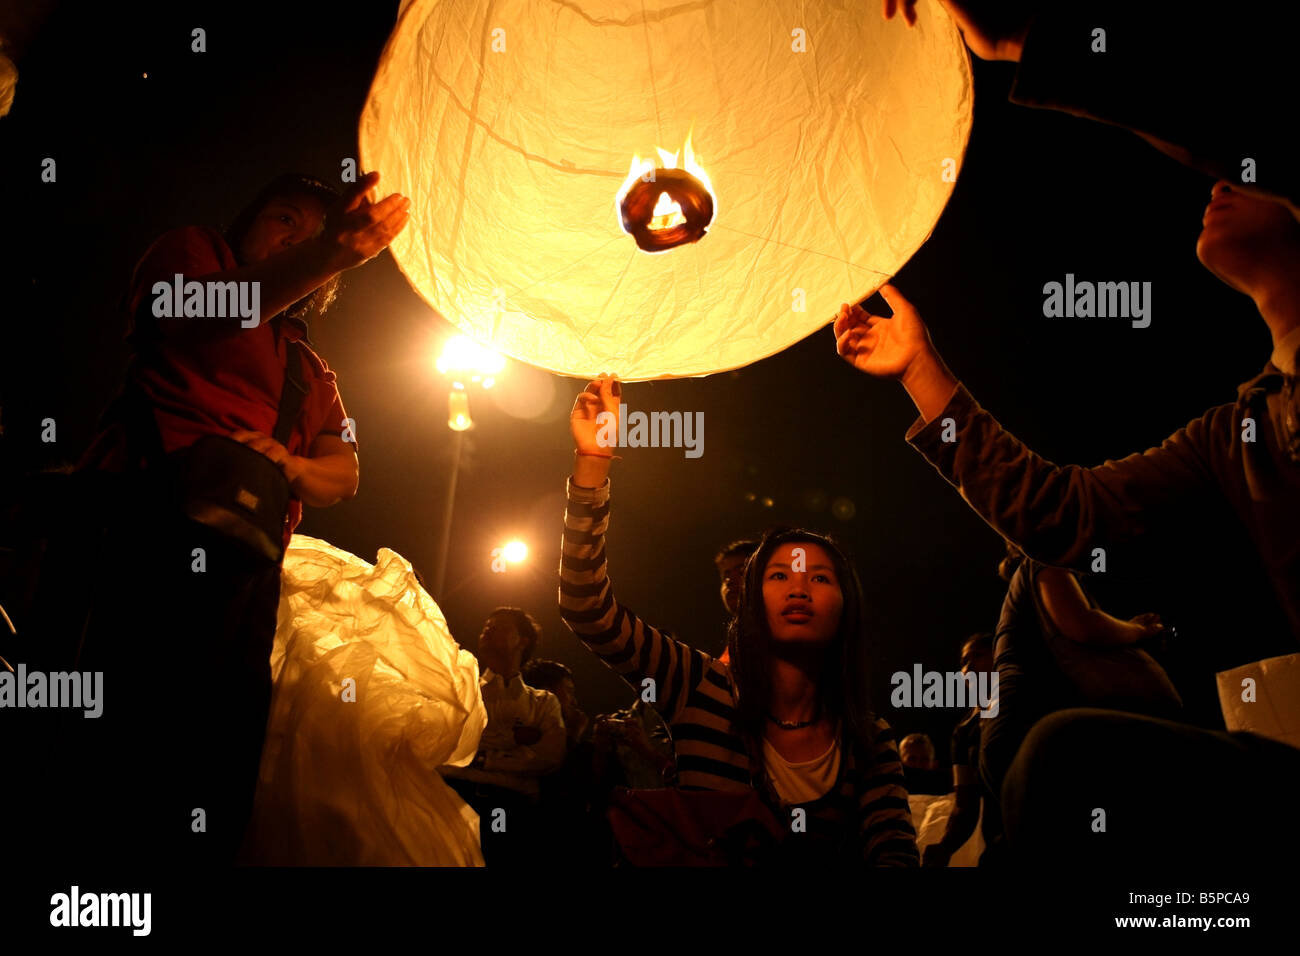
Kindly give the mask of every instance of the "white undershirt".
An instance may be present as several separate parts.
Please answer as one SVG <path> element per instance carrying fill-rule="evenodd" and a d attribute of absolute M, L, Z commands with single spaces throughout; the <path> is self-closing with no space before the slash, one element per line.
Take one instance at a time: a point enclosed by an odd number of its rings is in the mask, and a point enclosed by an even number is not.
<path fill-rule="evenodd" d="M 766 769 L 778 795 L 784 804 L 798 804 L 810 802 L 822 796 L 831 789 L 838 777 L 841 753 L 837 735 L 830 748 L 823 754 L 809 761 L 793 762 L 786 760 L 765 737 L 763 743 Z"/>

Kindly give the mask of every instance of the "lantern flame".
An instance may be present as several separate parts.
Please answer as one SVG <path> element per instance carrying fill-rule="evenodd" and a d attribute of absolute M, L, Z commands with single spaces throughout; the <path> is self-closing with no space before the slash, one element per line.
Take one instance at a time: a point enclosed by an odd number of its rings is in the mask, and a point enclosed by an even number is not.
<path fill-rule="evenodd" d="M 638 154 L 634 154 L 629 173 L 618 194 L 617 202 L 621 204 L 628 191 L 638 179 L 648 182 L 653 181 L 655 168 L 672 169 L 681 168 L 698 179 L 716 201 L 716 197 L 710 180 L 695 156 L 692 144 L 692 134 L 689 134 L 681 150 L 682 166 L 678 166 L 679 153 L 673 153 L 659 147 L 655 147 L 662 165 L 658 167 L 652 158 L 642 159 Z M 666 193 L 661 193 L 653 211 L 653 217 L 648 225 L 649 230 L 656 231 L 672 228 L 687 221 L 679 205 Z"/>
<path fill-rule="evenodd" d="M 649 230 L 657 231 L 674 227 L 686 221 L 679 204 L 672 200 L 668 193 L 661 193 L 653 211 L 653 216 L 648 225 Z"/>

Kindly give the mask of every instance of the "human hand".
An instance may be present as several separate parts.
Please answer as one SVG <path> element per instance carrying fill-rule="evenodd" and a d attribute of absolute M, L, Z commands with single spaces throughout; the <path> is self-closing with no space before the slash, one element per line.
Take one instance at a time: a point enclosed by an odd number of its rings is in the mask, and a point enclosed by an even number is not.
<path fill-rule="evenodd" d="M 1135 640 L 1142 640 L 1162 636 L 1165 632 L 1165 628 L 1158 614 L 1151 612 L 1138 615 L 1132 619 L 1128 623 L 1138 629 L 1139 635 Z"/>
<path fill-rule="evenodd" d="M 588 384 L 587 388 L 576 397 L 570 418 L 570 427 L 578 456 L 573 475 L 575 481 L 580 487 L 594 488 L 602 486 L 608 473 L 613 454 L 612 449 L 617 446 L 618 419 L 621 385 L 616 378 L 604 374 Z"/>
<path fill-rule="evenodd" d="M 879 291 L 894 312 L 893 317 L 871 315 L 859 305 L 842 305 L 834 325 L 838 354 L 859 370 L 878 378 L 902 379 L 911 367 L 934 350 L 929 334 L 920 315 L 895 287 L 886 283 Z"/>
<path fill-rule="evenodd" d="M 617 434 L 621 383 L 614 377 L 603 374 L 592 382 L 576 397 L 570 419 L 570 427 L 578 454 L 611 455 L 610 448 L 617 446 L 602 441 L 602 437 L 611 437 Z"/>
<path fill-rule="evenodd" d="M 366 174 L 343 195 L 327 213 L 325 227 L 318 240 L 325 248 L 330 267 L 336 271 L 343 271 L 360 265 L 377 255 L 401 232 L 408 220 L 410 199 L 394 192 L 378 202 L 373 202 L 369 195 L 379 180 L 379 172 L 373 171 Z"/>
<path fill-rule="evenodd" d="M 1031 2 L 1018 2 L 1008 7 L 1004 0 L 940 0 L 941 4 L 959 28 L 971 52 L 982 59 L 1019 62 L 1035 5 Z M 883 17 L 888 20 L 901 10 L 904 19 L 908 26 L 914 26 L 917 21 L 916 0 L 883 0 Z"/>
<path fill-rule="evenodd" d="M 257 431 L 237 431 L 230 434 L 231 438 L 264 455 L 280 468 L 292 486 L 299 478 L 307 465 L 307 459 L 289 454 L 284 446 L 271 437 Z"/>

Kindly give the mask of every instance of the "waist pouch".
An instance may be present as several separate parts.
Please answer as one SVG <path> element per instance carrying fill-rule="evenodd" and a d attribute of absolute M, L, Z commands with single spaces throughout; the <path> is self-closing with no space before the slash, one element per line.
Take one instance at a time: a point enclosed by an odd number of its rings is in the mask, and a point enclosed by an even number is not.
<path fill-rule="evenodd" d="M 174 479 L 173 487 L 181 508 L 188 518 L 216 530 L 241 544 L 253 554 L 277 563 L 284 557 L 283 533 L 291 492 L 289 483 L 280 468 L 263 454 L 229 437 L 210 435 L 169 456 L 169 470 Z"/>
<path fill-rule="evenodd" d="M 263 454 L 225 435 L 206 435 L 184 449 L 163 455 L 161 436 L 148 398 L 130 377 L 116 415 L 127 424 L 128 450 L 133 461 L 144 460 L 160 472 L 166 487 L 165 493 L 187 518 L 212 528 L 242 546 L 250 555 L 279 563 L 284 554 L 284 528 L 292 490 L 280 467 Z M 272 437 L 285 447 L 309 390 L 303 371 L 304 360 L 301 347 L 291 341 L 286 359 L 285 378 Z"/>

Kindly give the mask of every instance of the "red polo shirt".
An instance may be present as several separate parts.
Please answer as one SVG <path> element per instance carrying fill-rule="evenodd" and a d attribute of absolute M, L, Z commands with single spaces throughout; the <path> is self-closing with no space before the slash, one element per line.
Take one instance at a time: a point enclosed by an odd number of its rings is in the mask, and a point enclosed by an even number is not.
<path fill-rule="evenodd" d="M 178 318 L 153 320 L 147 328 L 138 321 L 132 335 L 137 344 L 133 374 L 151 401 L 165 452 L 187 447 L 204 435 L 250 430 L 271 436 L 284 383 L 288 341 L 302 341 L 306 361 L 305 380 L 310 389 L 287 443 L 288 453 L 305 457 L 313 440 L 321 434 L 342 436 L 346 414 L 335 384 L 336 376 L 307 344 L 305 324 L 279 316 L 262 320 L 256 328 L 242 328 L 239 319 Z M 153 285 L 161 280 L 171 284 L 178 272 L 187 281 L 239 267 L 234 255 L 218 232 L 204 227 L 186 227 L 163 234 L 148 250 L 133 273 L 128 309 L 134 317 L 142 302 L 153 302 Z M 125 432 L 115 424 L 98 436 L 77 467 L 121 471 L 127 467 Z M 301 500 L 291 498 L 285 531 L 286 543 L 301 519 Z"/>

